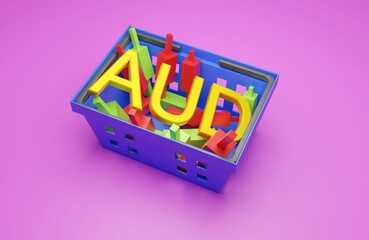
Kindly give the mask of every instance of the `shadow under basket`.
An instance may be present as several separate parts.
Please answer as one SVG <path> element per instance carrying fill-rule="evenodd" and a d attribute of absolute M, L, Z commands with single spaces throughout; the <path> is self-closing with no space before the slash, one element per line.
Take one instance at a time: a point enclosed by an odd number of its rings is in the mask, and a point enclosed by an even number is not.
<path fill-rule="evenodd" d="M 254 86 L 254 92 L 258 94 L 258 102 L 251 119 L 243 136 L 234 150 L 227 159 L 199 148 L 177 141 L 172 140 L 97 110 L 92 103 L 92 97 L 87 90 L 119 57 L 114 49 L 116 44 L 122 44 L 126 50 L 132 48 L 132 43 L 127 29 L 71 101 L 72 110 L 81 114 L 85 117 L 101 144 L 106 148 L 164 171 L 186 180 L 214 191 L 219 192 L 231 172 L 235 173 L 238 165 L 245 152 L 246 146 L 261 117 L 277 83 L 278 74 L 267 71 L 195 48 L 178 42 L 174 42 L 172 49 L 178 56 L 177 67 L 175 82 L 168 87 L 168 91 L 184 96 L 187 94 L 179 89 L 180 71 L 180 64 L 187 56 L 189 50 L 194 48 L 197 58 L 201 59 L 201 77 L 205 79 L 197 107 L 204 108 L 210 87 L 214 82 L 241 93 L 249 86 Z M 147 46 L 155 67 L 157 54 L 164 49 L 165 38 L 140 30 L 136 29 L 141 46 Z M 109 86 L 99 95 L 106 101 L 117 101 L 123 107 L 129 104 L 129 94 L 113 87 Z M 230 111 L 233 116 L 238 116 L 238 110 L 233 103 L 226 101 L 219 101 L 217 109 Z M 160 122 L 155 121 L 155 126 L 160 126 Z M 154 85 L 154 78 L 150 82 Z"/>

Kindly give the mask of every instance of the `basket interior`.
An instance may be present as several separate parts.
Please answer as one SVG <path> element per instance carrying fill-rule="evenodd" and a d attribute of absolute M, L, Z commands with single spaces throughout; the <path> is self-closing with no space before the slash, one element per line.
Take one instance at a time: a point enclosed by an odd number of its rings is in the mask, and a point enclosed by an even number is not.
<path fill-rule="evenodd" d="M 218 157 L 237 164 L 241 157 L 247 144 L 263 113 L 265 107 L 276 85 L 278 78 L 277 74 L 246 64 L 235 61 L 188 45 L 173 41 L 173 45 L 172 50 L 177 54 L 178 58 L 174 83 L 168 86 L 167 91 L 180 95 L 184 97 L 186 93 L 180 90 L 180 84 L 181 62 L 187 57 L 189 50 L 194 49 L 196 58 L 201 59 L 201 67 L 200 76 L 204 78 L 204 82 L 197 106 L 199 108 L 204 108 L 206 103 L 210 88 L 213 83 L 218 84 L 240 93 L 243 94 L 249 86 L 254 86 L 254 92 L 258 94 L 257 105 L 245 132 L 238 144 L 226 158 Z M 96 109 L 92 101 L 93 97 L 87 91 L 92 84 L 119 58 L 114 45 L 101 63 L 77 94 L 72 101 L 78 105 L 90 109 Z M 158 53 L 164 49 L 165 39 L 166 38 L 137 29 L 136 28 L 139 41 L 142 46 L 147 46 L 150 54 L 154 70 L 156 70 L 156 62 Z M 106 102 L 113 101 L 117 101 L 122 108 L 129 104 L 129 93 L 122 91 L 111 86 L 107 86 L 99 96 Z M 225 110 L 231 113 L 232 116 L 239 116 L 237 107 L 231 102 L 223 100 L 219 100 L 217 110 Z M 127 29 L 116 44 L 121 44 L 125 50 L 131 49 L 132 45 L 130 37 Z M 220 128 L 225 132 L 237 129 L 237 122 L 231 122 L 230 126 L 225 127 L 213 126 L 216 129 Z M 167 129 L 170 127 L 152 117 L 156 129 L 160 130 Z M 155 85 L 155 75 L 150 81 L 153 86 Z M 122 120 L 122 124 L 132 124 L 130 123 Z"/>

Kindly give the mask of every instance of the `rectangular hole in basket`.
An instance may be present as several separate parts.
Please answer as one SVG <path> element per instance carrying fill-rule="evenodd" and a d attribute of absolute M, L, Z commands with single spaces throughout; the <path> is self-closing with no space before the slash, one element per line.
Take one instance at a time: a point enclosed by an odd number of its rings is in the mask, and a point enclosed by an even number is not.
<path fill-rule="evenodd" d="M 217 78 L 216 82 L 217 84 L 222 86 L 225 87 L 226 87 L 227 83 L 227 80 L 221 78 Z"/>
<path fill-rule="evenodd" d="M 155 65 L 157 64 L 157 57 L 156 56 L 152 56 L 152 64 Z"/>
<path fill-rule="evenodd" d="M 115 132 L 113 128 L 108 126 L 104 126 L 106 132 L 107 132 L 111 134 L 115 135 Z"/>
<path fill-rule="evenodd" d="M 110 139 L 109 142 L 110 140 L 110 144 L 116 147 L 119 147 L 119 145 L 117 141 Z"/>
<path fill-rule="evenodd" d="M 187 174 L 187 169 L 183 167 L 179 166 L 177 166 L 177 170 L 182 173 L 185 174 Z"/>
<path fill-rule="evenodd" d="M 224 106 L 224 99 L 223 98 L 219 98 L 217 104 L 217 106 L 222 107 Z"/>
<path fill-rule="evenodd" d="M 246 91 L 246 86 L 241 85 L 237 84 L 236 85 L 236 92 L 241 93 L 239 94 L 244 95 Z"/>
<path fill-rule="evenodd" d="M 127 149 L 128 147 L 128 152 L 133 154 L 137 154 L 138 152 L 136 151 L 138 150 L 132 147 L 128 146 Z"/>
<path fill-rule="evenodd" d="M 184 155 L 177 153 L 175 153 L 175 158 L 183 162 L 186 162 L 186 157 Z"/>
<path fill-rule="evenodd" d="M 177 92 L 178 92 L 178 82 L 174 82 L 170 84 L 169 85 L 169 89 L 173 90 Z"/>
<path fill-rule="evenodd" d="M 125 135 L 125 139 L 130 141 L 134 141 L 134 137 L 132 135 L 126 134 Z"/>
<path fill-rule="evenodd" d="M 232 111 L 236 113 L 239 113 L 238 106 L 237 108 L 236 104 L 233 104 Z"/>
<path fill-rule="evenodd" d="M 196 164 L 198 168 L 205 170 L 207 170 L 207 164 L 204 163 L 199 161 L 196 161 Z"/>
<path fill-rule="evenodd" d="M 199 174 L 197 174 L 198 181 L 199 180 L 205 182 L 207 182 L 207 177 L 203 175 Z"/>

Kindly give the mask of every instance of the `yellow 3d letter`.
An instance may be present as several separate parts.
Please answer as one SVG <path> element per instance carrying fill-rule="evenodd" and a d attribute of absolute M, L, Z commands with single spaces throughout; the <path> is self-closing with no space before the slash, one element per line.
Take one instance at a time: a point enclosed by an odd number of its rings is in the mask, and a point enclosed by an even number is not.
<path fill-rule="evenodd" d="M 193 80 L 190 92 L 186 101 L 186 105 L 182 113 L 179 115 L 172 114 L 167 112 L 162 108 L 161 104 L 161 100 L 162 94 L 166 85 L 167 78 L 170 70 L 170 65 L 162 63 L 160 67 L 159 71 L 156 77 L 156 82 L 153 89 L 151 96 L 150 103 L 150 110 L 154 117 L 160 120 L 164 123 L 169 125 L 176 124 L 180 126 L 186 124 L 190 120 L 194 113 L 196 108 L 201 91 L 203 85 L 204 79 L 200 77 L 196 76 Z"/>
<path fill-rule="evenodd" d="M 100 94 L 109 84 L 124 91 L 130 92 L 130 101 L 132 107 L 138 110 L 142 110 L 142 103 L 140 86 L 139 69 L 137 53 L 131 50 L 129 50 L 123 54 L 91 87 L 87 90 L 96 96 Z M 127 65 L 129 63 L 129 74 L 130 80 L 125 79 L 117 76 Z"/>
<path fill-rule="evenodd" d="M 209 138 L 213 136 L 216 132 L 211 126 L 216 108 L 217 103 L 219 98 L 223 98 L 234 103 L 238 107 L 239 113 L 239 122 L 236 131 L 237 137 L 236 135 L 235 142 L 241 139 L 244 133 L 251 118 L 251 110 L 249 105 L 245 98 L 239 93 L 224 87 L 217 84 L 213 84 L 210 89 L 210 93 L 209 93 L 204 112 L 200 125 L 199 130 L 199 135 Z"/>

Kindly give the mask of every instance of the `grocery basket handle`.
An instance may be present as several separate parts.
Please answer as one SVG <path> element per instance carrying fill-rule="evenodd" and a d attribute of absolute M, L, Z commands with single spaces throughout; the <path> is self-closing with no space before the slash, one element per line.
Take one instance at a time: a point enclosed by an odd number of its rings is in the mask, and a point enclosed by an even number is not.
<path fill-rule="evenodd" d="M 220 66 L 236 72 L 253 77 L 258 79 L 269 83 L 273 78 L 270 76 L 266 74 L 261 73 L 246 67 L 241 66 L 225 60 L 220 59 L 219 64 Z"/>

